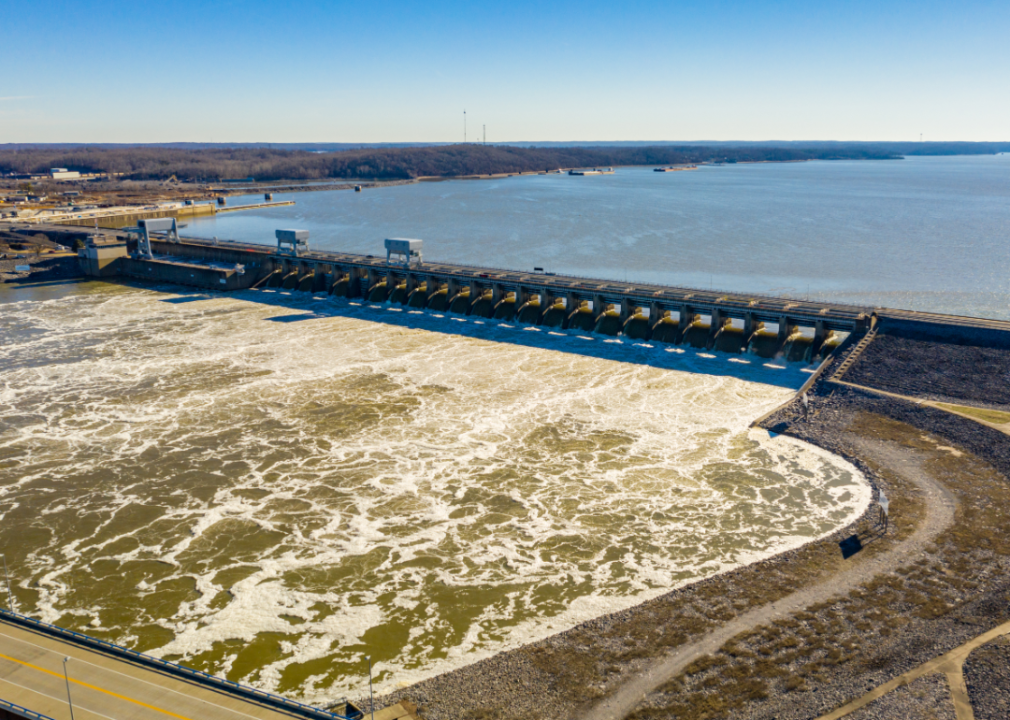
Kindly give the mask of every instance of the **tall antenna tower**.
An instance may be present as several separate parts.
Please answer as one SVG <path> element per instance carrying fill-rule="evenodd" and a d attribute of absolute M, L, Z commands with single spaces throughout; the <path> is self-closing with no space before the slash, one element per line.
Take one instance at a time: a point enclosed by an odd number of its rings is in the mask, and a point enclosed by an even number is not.
<path fill-rule="evenodd" d="M 482 126 L 483 130 L 483 144 L 486 144 L 486 125 L 484 125 Z"/>
<path fill-rule="evenodd" d="M 463 112 L 464 116 L 464 145 L 466 142 L 466 113 L 465 108 Z"/>

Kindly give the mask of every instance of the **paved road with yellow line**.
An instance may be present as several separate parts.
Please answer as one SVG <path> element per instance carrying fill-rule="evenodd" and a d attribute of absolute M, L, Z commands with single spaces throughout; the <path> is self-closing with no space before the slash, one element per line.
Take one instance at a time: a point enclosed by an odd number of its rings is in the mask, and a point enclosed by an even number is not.
<path fill-rule="evenodd" d="M 71 658 L 67 665 L 74 720 L 268 720 L 291 719 L 292 715 L 192 682 L 63 642 L 49 636 L 0 621 L 0 698 L 46 715 L 55 720 L 71 720 L 63 669 L 63 657 Z"/>

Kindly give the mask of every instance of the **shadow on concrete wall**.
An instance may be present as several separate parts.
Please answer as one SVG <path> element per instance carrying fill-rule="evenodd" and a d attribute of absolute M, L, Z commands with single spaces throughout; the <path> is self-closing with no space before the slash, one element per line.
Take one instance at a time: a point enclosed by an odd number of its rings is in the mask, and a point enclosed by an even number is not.
<path fill-rule="evenodd" d="M 369 302 L 360 298 L 352 300 L 285 290 L 248 290 L 229 293 L 230 298 L 275 307 L 284 311 L 266 320 L 278 323 L 295 323 L 334 318 L 352 318 L 361 321 L 470 338 L 490 342 L 501 342 L 619 362 L 624 362 L 671 370 L 730 377 L 793 389 L 799 388 L 815 368 L 807 364 L 765 359 L 752 355 L 740 355 L 656 342 L 638 341 L 623 337 L 612 337 L 579 331 L 527 325 L 429 310 L 420 310 L 395 304 Z M 174 294 L 161 302 L 179 304 L 221 299 L 225 295 L 173 286 L 157 286 L 126 282 L 121 284 L 151 290 L 163 290 Z"/>

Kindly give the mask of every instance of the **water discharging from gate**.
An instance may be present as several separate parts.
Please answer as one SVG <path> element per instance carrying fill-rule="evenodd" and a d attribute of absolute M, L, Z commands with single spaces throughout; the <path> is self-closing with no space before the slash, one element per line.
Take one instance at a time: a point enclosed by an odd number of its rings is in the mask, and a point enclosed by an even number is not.
<path fill-rule="evenodd" d="M 407 325 L 374 321 L 412 310 L 328 300 L 254 292 L 212 297 L 87 283 L 74 287 L 0 293 L 0 540 L 17 572 L 21 605 L 40 617 L 312 702 L 360 692 L 364 655 L 376 659 L 379 691 L 435 674 L 660 594 L 668 589 L 805 542 L 851 521 L 869 502 L 869 487 L 852 466 L 816 448 L 747 428 L 752 419 L 785 400 L 807 377 L 802 367 L 686 348 L 644 347 L 625 341 L 417 312 Z M 463 336 L 444 333 L 447 324 L 468 328 Z M 579 354 L 593 342 L 595 356 Z"/>

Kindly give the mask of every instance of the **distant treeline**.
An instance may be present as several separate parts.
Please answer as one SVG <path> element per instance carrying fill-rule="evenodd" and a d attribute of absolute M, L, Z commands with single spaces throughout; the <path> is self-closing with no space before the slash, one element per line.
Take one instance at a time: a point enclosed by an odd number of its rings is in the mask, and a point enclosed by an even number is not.
<path fill-rule="evenodd" d="M 738 162 L 897 158 L 909 154 L 980 154 L 1010 150 L 1010 144 L 976 143 L 864 143 L 837 143 L 810 144 L 786 143 L 779 147 L 759 144 L 551 147 L 496 146 L 477 144 L 410 147 L 363 148 L 332 152 L 314 152 L 261 147 L 186 149 L 154 146 L 83 147 L 39 146 L 28 148 L 0 147 L 0 173 L 43 173 L 56 166 L 84 172 L 116 172 L 138 180 L 162 180 L 173 176 L 184 181 L 212 181 L 251 177 L 257 180 L 406 179 L 421 177 L 445 177 L 552 170 L 560 168 L 632 165 L 663 165 L 706 162 Z"/>

